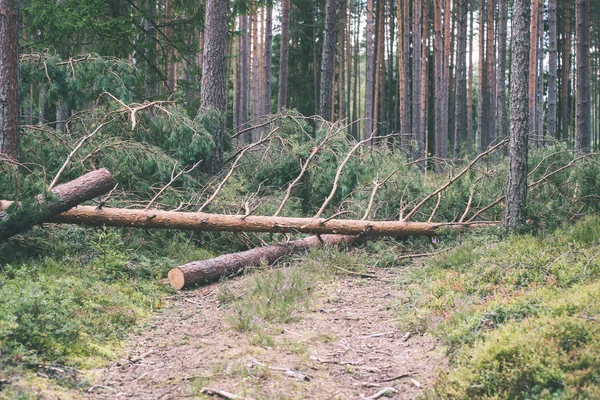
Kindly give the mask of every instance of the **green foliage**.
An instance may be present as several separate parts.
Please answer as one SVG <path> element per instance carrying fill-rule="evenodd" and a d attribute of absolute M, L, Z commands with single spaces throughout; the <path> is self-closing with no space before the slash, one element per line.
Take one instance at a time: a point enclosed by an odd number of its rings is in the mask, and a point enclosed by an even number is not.
<path fill-rule="evenodd" d="M 475 234 L 454 250 L 439 256 L 425 267 L 414 271 L 406 287 L 409 297 L 398 309 L 403 321 L 413 329 L 434 328 L 444 339 L 455 363 L 448 374 L 442 374 L 435 388 L 439 398 L 589 398 L 600 392 L 597 358 L 600 332 L 594 321 L 599 311 L 600 246 L 598 242 L 599 218 L 593 215 L 571 227 L 540 235 L 512 235 L 502 241 L 499 236 Z"/>

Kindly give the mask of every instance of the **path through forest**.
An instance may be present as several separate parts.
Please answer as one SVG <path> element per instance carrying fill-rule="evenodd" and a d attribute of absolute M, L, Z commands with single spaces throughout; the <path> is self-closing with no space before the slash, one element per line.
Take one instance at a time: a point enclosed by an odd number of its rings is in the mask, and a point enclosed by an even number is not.
<path fill-rule="evenodd" d="M 226 391 L 244 398 L 259 399 L 359 399 L 374 395 L 385 387 L 393 387 L 397 392 L 388 392 L 388 398 L 405 399 L 416 398 L 428 388 L 438 371 L 446 365 L 443 349 L 432 335 L 409 334 L 399 330 L 393 313 L 394 305 L 402 300 L 403 293 L 393 282 L 393 269 L 373 271 L 379 278 L 371 279 L 344 275 L 334 282 L 325 284 L 313 293 L 309 309 L 295 322 L 281 326 L 274 332 L 269 332 L 272 343 L 256 343 L 251 334 L 234 331 L 227 322 L 228 309 L 219 302 L 219 284 L 182 292 L 171 298 L 165 308 L 131 337 L 125 358 L 105 369 L 95 371 L 95 384 L 88 392 L 89 399 L 119 399 L 124 398 L 149 399 L 206 398 L 198 392 L 203 386 Z M 229 281 L 230 285 L 246 285 L 251 277 L 245 276 Z"/>

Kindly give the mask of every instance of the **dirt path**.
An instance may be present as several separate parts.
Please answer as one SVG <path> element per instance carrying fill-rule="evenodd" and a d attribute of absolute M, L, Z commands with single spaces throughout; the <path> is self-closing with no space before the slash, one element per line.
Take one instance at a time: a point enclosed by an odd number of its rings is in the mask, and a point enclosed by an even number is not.
<path fill-rule="evenodd" d="M 386 387 L 393 387 L 396 392 L 389 392 L 386 398 L 409 399 L 418 397 L 429 387 L 437 372 L 446 365 L 443 351 L 432 336 L 409 335 L 397 329 L 392 307 L 401 299 L 402 294 L 381 269 L 377 274 L 381 279 L 369 279 L 345 276 L 313 293 L 315 299 L 300 320 L 280 327 L 269 333 L 267 345 L 251 335 L 233 331 L 226 321 L 228 309 L 221 306 L 218 300 L 219 284 L 179 294 L 138 333 L 131 338 L 127 358 L 105 369 L 96 371 L 96 384 L 87 396 L 91 399 L 155 399 L 206 398 L 199 391 L 203 386 L 226 391 L 245 398 L 260 399 L 360 399 L 374 394 Z M 242 286 L 249 277 L 240 277 L 233 284 Z"/>

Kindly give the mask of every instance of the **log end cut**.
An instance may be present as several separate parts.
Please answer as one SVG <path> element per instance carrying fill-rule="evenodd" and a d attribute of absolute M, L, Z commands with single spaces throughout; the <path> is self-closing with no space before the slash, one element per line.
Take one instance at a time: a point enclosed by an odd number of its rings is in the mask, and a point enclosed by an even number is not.
<path fill-rule="evenodd" d="M 181 290 L 185 285 L 185 276 L 183 272 L 180 268 L 176 267 L 177 268 L 172 268 L 168 273 L 168 278 L 170 285 L 178 290 Z"/>

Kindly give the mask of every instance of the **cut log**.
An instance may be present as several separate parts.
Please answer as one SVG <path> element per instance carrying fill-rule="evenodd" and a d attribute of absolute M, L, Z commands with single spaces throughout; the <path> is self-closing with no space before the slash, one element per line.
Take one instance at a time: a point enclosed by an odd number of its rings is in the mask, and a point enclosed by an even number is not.
<path fill-rule="evenodd" d="M 36 205 L 32 207 L 16 207 L 9 209 L 12 202 L 0 200 L 0 242 L 42 223 L 47 222 L 50 218 L 70 209 L 83 202 L 91 199 L 110 190 L 113 184 L 112 175 L 105 169 L 100 169 L 86 174 L 70 182 L 57 186 L 51 191 L 53 195 L 49 196 L 40 195 L 35 199 Z"/>
<path fill-rule="evenodd" d="M 152 210 L 125 209 L 88 206 L 79 206 L 50 219 L 49 222 L 98 226 L 107 226 L 158 229 L 173 229 L 199 231 L 242 232 L 291 233 L 324 234 L 407 237 L 414 236 L 435 236 L 439 228 L 460 229 L 498 225 L 494 222 L 451 223 L 406 222 L 398 221 L 374 221 L 315 218 L 302 218 L 230 215 Z M 4 204 L 0 202 L 0 212 Z"/>
<path fill-rule="evenodd" d="M 329 245 L 350 244 L 356 242 L 359 238 L 358 236 L 338 235 L 324 235 L 319 237 L 313 236 L 307 238 L 256 248 L 238 253 L 228 254 L 207 260 L 191 262 L 181 266 L 171 269 L 168 274 L 169 283 L 176 289 L 184 288 L 215 281 L 224 276 L 238 274 L 248 267 L 257 266 L 264 262 L 269 265 L 274 263 L 283 257 L 321 245 Z"/>

